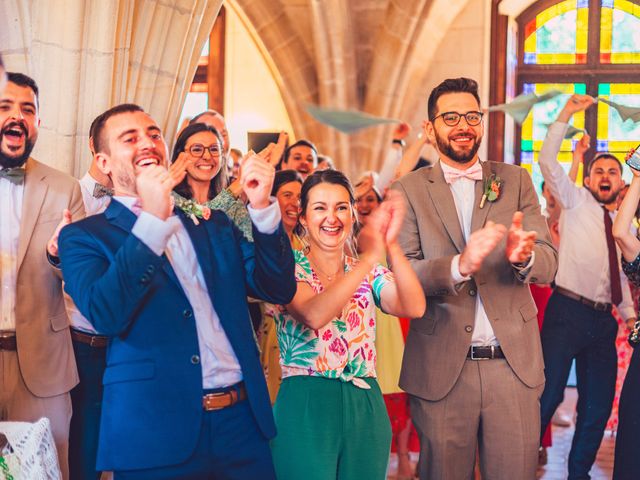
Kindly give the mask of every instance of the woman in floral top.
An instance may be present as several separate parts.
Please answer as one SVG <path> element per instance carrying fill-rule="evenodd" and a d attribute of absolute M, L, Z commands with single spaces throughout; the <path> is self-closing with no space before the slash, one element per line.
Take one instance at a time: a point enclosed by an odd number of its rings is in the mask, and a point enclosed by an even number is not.
<path fill-rule="evenodd" d="M 640 349 L 635 347 L 620 395 L 619 405 L 618 428 L 616 437 L 614 471 L 613 476 L 614 480 L 630 480 L 640 478 L 640 457 L 637 452 L 637 442 L 640 437 Z M 628 191 L 619 209 L 613 225 L 613 235 L 622 252 L 622 267 L 631 282 L 636 286 L 640 286 L 640 242 L 636 236 L 631 233 L 631 224 L 636 213 L 640 199 L 640 171 L 630 168 L 634 175 Z M 638 347 L 640 323 L 636 322 L 634 326 L 629 325 L 631 332 L 630 339 L 632 346 Z M 627 159 L 635 152 L 631 151 L 627 156 Z"/>
<path fill-rule="evenodd" d="M 421 317 L 426 307 L 421 285 L 396 241 L 404 214 L 404 203 L 394 194 L 373 214 L 359 235 L 360 259 L 355 259 L 344 255 L 346 243 L 352 240 L 356 221 L 353 192 L 347 178 L 341 172 L 326 170 L 309 175 L 302 188 L 299 227 L 305 231 L 308 247 L 305 252 L 295 252 L 298 289 L 292 302 L 278 311 L 275 316 L 283 379 L 274 409 L 278 435 L 271 444 L 278 479 L 285 480 L 336 478 L 340 480 L 385 479 L 391 438 L 391 429 L 382 396 L 375 377 L 375 305 L 392 315 Z M 386 254 L 393 266 L 394 273 L 381 266 L 377 260 Z"/>

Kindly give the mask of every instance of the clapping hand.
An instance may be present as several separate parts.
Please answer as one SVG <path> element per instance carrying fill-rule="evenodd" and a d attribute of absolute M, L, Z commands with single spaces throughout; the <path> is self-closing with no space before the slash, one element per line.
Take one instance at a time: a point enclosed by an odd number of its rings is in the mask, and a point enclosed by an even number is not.
<path fill-rule="evenodd" d="M 173 180 L 173 185 L 174 187 L 181 183 L 185 177 L 187 173 L 187 168 L 193 164 L 195 160 L 192 156 L 189 155 L 185 152 L 181 152 L 178 156 L 176 160 L 171 164 L 169 168 L 169 172 Z"/>
<path fill-rule="evenodd" d="M 246 195 L 252 208 L 259 209 L 266 208 L 270 203 L 270 194 L 272 189 L 275 173 L 275 167 L 259 156 L 254 154 L 244 159 L 243 163 L 241 177 L 242 188 Z"/>
<path fill-rule="evenodd" d="M 469 276 L 477 272 L 486 258 L 495 248 L 505 235 L 507 230 L 505 226 L 488 221 L 483 228 L 475 231 L 470 236 L 468 242 L 460 257 L 459 266 L 459 271 L 462 276 Z"/>
<path fill-rule="evenodd" d="M 512 264 L 523 263 L 527 262 L 531 256 L 537 235 L 535 231 L 525 231 L 522 226 L 523 212 L 515 212 L 513 216 L 512 224 L 508 232 L 506 248 L 506 254 L 508 259 Z"/>
<path fill-rule="evenodd" d="M 70 210 L 64 209 L 62 213 L 62 219 L 58 224 L 52 236 L 48 242 L 46 247 L 48 252 L 50 256 L 54 257 L 58 257 L 58 240 L 59 234 L 62 228 L 72 222 L 72 216 Z"/>
<path fill-rule="evenodd" d="M 385 238 L 385 244 L 387 249 L 397 243 L 397 239 L 403 222 L 406 211 L 406 205 L 400 193 L 396 191 L 390 190 L 387 194 L 379 209 L 386 213 L 387 224 L 384 229 Z"/>

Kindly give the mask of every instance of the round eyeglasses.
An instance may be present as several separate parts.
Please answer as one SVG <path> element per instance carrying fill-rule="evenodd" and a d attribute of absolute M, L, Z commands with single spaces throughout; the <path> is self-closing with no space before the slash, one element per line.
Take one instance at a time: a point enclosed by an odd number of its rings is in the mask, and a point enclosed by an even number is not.
<path fill-rule="evenodd" d="M 469 126 L 476 126 L 480 124 L 482 120 L 483 116 L 483 112 L 477 111 L 471 111 L 463 114 L 456 112 L 445 112 L 438 115 L 432 120 L 433 123 L 438 117 L 442 117 L 442 119 L 445 125 L 453 127 L 458 125 L 462 117 L 464 117 L 466 122 Z"/>
<path fill-rule="evenodd" d="M 218 144 L 213 144 L 208 147 L 204 147 L 206 146 L 197 143 L 192 145 L 187 149 L 190 154 L 196 158 L 200 158 L 204 156 L 204 151 L 208 150 L 211 157 L 214 158 L 218 158 L 220 155 L 220 149 Z"/>

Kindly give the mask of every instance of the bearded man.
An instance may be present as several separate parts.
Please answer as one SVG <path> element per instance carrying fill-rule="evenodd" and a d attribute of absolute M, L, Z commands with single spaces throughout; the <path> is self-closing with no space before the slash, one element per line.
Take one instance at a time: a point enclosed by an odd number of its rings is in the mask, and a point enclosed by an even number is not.
<path fill-rule="evenodd" d="M 586 95 L 573 95 L 561 111 L 556 122 L 550 126 L 539 157 L 539 163 L 546 185 L 561 206 L 560 227 L 559 267 L 555 282 L 555 290 L 548 303 L 541 334 L 547 381 L 541 401 L 542 432 L 561 402 L 573 360 L 575 359 L 578 395 L 576 427 L 568 462 L 568 479 L 587 479 L 601 442 L 614 399 L 617 370 L 617 357 L 615 343 L 618 325 L 611 313 L 612 305 L 616 305 L 620 314 L 631 326 L 635 320 L 634 308 L 627 280 L 620 267 L 620 252 L 615 245 L 612 233 L 612 225 L 619 193 L 624 185 L 622 178 L 622 166 L 616 157 L 607 152 L 598 153 L 588 165 L 583 187 L 575 186 L 556 159 L 571 118 L 576 112 L 585 110 L 594 104 L 594 99 Z"/>
<path fill-rule="evenodd" d="M 33 159 L 30 155 L 37 139 L 39 123 L 38 87 L 32 79 L 20 73 L 9 73 L 6 87 L 0 95 L 0 372 L 0 420 L 33 422 L 45 416 L 50 420 L 63 478 L 68 478 L 67 452 L 71 406 L 69 391 L 79 382 L 64 304 L 59 271 L 51 268 L 44 253 L 64 211 L 69 218 L 79 219 L 85 215 L 78 181 Z"/>
<path fill-rule="evenodd" d="M 481 162 L 477 154 L 483 134 L 482 114 L 476 81 L 464 78 L 443 81 L 430 93 L 425 133 L 439 152 L 439 162 L 406 175 L 391 187 L 402 193 L 409 206 L 399 241 L 421 281 L 427 300 L 428 310 L 422 318 L 413 319 L 406 342 L 400 385 L 410 396 L 412 417 L 421 439 L 419 474 L 421 479 L 453 479 L 472 478 L 478 450 L 483 479 L 535 479 L 540 425 L 539 400 L 544 384 L 542 354 L 534 304 L 527 283 L 548 283 L 553 279 L 557 264 L 557 257 L 529 175 L 523 168 L 498 162 Z"/>

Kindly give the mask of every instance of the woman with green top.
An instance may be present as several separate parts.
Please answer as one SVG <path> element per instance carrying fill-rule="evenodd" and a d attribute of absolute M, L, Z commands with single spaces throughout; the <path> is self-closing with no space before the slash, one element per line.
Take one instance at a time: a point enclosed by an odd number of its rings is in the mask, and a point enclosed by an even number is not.
<path fill-rule="evenodd" d="M 275 316 L 283 379 L 274 409 L 278 435 L 271 443 L 277 475 L 280 480 L 325 480 L 335 478 L 339 480 L 385 479 L 392 431 L 381 393 L 376 380 L 375 305 L 395 316 L 421 317 L 426 307 L 425 298 L 418 280 L 397 242 L 405 208 L 402 200 L 393 194 L 373 213 L 359 235 L 359 260 L 345 255 L 345 245 L 352 240 L 356 223 L 353 191 L 347 178 L 339 171 L 325 170 L 310 175 L 302 186 L 298 231 L 304 231 L 308 245 L 305 251 L 295 251 L 297 292 L 291 303 L 280 308 Z M 377 262 L 386 253 L 393 268 L 393 273 Z"/>
<path fill-rule="evenodd" d="M 258 344 L 260 348 L 260 359 L 264 371 L 270 398 L 272 404 L 275 402 L 281 381 L 280 354 L 274 320 L 274 315 L 277 310 L 277 306 L 266 302 L 261 305 L 262 313 L 262 321 L 257 331 Z M 293 232 L 297 222 L 300 209 L 300 195 L 302 183 L 302 178 L 296 170 L 282 170 L 276 172 L 271 194 L 278 202 L 281 213 L 283 226 L 289 238 L 293 250 L 301 250 L 304 246 L 300 238 Z"/>
<path fill-rule="evenodd" d="M 251 230 L 252 226 L 246 207 L 241 200 L 235 198 L 227 188 L 227 177 L 226 168 L 221 168 L 226 162 L 222 149 L 222 138 L 219 132 L 213 127 L 200 123 L 194 123 L 184 128 L 176 140 L 171 161 L 172 169 L 184 169 L 185 164 L 187 173 L 183 180 L 174 189 L 174 197 L 177 207 L 182 209 L 197 222 L 199 218 L 207 218 L 211 209 L 223 210 L 242 232 L 248 240 L 252 240 Z"/>

